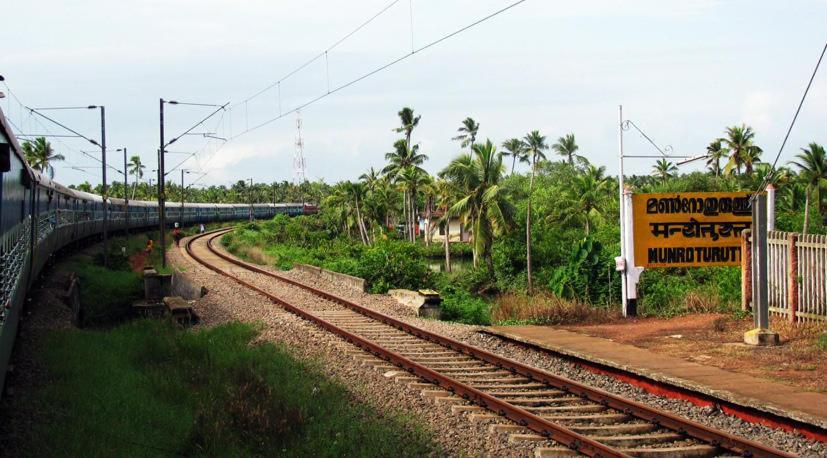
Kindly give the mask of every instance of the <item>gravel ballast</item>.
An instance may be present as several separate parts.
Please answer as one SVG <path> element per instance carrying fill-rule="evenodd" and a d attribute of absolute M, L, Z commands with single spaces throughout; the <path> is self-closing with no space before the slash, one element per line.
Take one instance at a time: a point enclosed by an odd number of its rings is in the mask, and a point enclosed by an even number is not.
<path fill-rule="evenodd" d="M 420 392 L 383 376 L 381 372 L 366 370 L 361 362 L 346 356 L 347 348 L 353 348 L 340 339 L 277 307 L 263 297 L 200 266 L 193 269 L 194 261 L 176 250 L 172 255 L 173 261 L 186 268 L 188 276 L 207 287 L 211 292 L 196 304 L 196 310 L 205 325 L 235 320 L 265 322 L 266 328 L 261 337 L 288 344 L 298 356 L 322 361 L 326 372 L 349 386 L 359 400 L 373 405 L 378 409 L 393 409 L 408 412 L 431 425 L 439 442 L 452 454 L 530 455 L 536 444 L 519 446 L 507 443 L 507 435 L 489 435 L 486 423 L 472 423 L 461 415 L 451 413 L 450 408 L 436 405 L 421 396 Z M 314 286 L 432 332 L 441 334 L 509 358 L 633 400 L 677 414 L 697 422 L 802 456 L 827 456 L 825 444 L 808 440 L 800 435 L 749 423 L 713 408 L 702 408 L 685 401 L 661 397 L 610 377 L 590 372 L 546 352 L 518 345 L 495 336 L 478 332 L 479 327 L 417 318 L 412 310 L 399 304 L 390 296 L 369 294 L 327 282 L 298 271 L 272 271 Z M 235 269 L 234 273 L 299 306 L 312 305 L 318 298 L 299 288 L 270 279 L 263 286 L 260 275 Z"/>

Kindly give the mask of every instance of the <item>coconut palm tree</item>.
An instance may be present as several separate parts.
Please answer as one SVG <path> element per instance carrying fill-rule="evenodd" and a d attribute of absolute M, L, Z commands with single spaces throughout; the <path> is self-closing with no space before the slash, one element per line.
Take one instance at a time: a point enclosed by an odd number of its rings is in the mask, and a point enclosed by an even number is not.
<path fill-rule="evenodd" d="M 461 148 L 464 148 L 474 144 L 480 126 L 472 117 L 467 117 L 462 123 L 462 125 L 457 130 L 460 134 L 451 139 L 455 141 L 460 141 Z"/>
<path fill-rule="evenodd" d="M 722 146 L 722 139 L 716 139 L 709 144 L 706 148 L 707 154 L 707 165 L 714 176 L 721 176 L 721 171 L 720 160 L 728 155 L 729 151 Z"/>
<path fill-rule="evenodd" d="M 427 159 L 427 155 L 419 153 L 419 144 L 409 148 L 406 140 L 401 139 L 394 143 L 394 151 L 386 153 L 385 157 L 389 164 L 381 171 L 386 175 L 393 180 L 398 180 L 399 173 L 412 166 L 422 173 L 427 173 L 420 167 Z M 408 229 L 406 237 L 412 241 L 414 240 L 414 233 L 412 223 L 414 214 L 410 211 L 411 207 L 415 209 L 416 189 L 414 188 L 410 194 L 407 190 L 403 195 L 403 213 Z"/>
<path fill-rule="evenodd" d="M 371 167 L 368 172 L 362 174 L 359 178 L 365 185 L 367 189 L 371 191 L 375 189 L 378 185 L 382 178 L 380 173 L 375 170 L 374 167 Z"/>
<path fill-rule="evenodd" d="M 445 259 L 445 271 L 451 273 L 450 242 L 450 220 L 449 209 L 453 206 L 457 199 L 457 188 L 450 181 L 443 179 L 439 179 L 434 182 L 434 187 L 437 210 L 441 212 L 441 216 L 439 222 L 444 228 L 444 233 L 443 244 Z"/>
<path fill-rule="evenodd" d="M 527 289 L 530 294 L 533 288 L 532 279 L 531 244 L 531 215 L 533 186 L 537 162 L 545 159 L 544 151 L 548 149 L 546 142 L 546 137 L 541 135 L 538 130 L 534 130 L 525 136 L 523 140 L 527 154 L 530 158 L 531 164 L 531 172 L 529 184 L 529 191 L 527 200 L 526 223 L 526 254 L 527 276 Z"/>
<path fill-rule="evenodd" d="M 742 124 L 741 126 L 732 126 L 725 129 L 726 136 L 720 139 L 730 154 L 729 160 L 725 167 L 724 172 L 729 175 L 736 170 L 739 175 L 745 163 L 745 157 L 752 146 L 754 141 L 755 133 L 751 127 Z"/>
<path fill-rule="evenodd" d="M 33 141 L 25 141 L 22 146 L 25 157 L 31 168 L 42 173 L 48 174 L 50 178 L 54 178 L 54 167 L 50 164 L 55 161 L 62 161 L 66 158 L 61 154 L 55 154 L 51 144 L 43 137 L 38 137 Z"/>
<path fill-rule="evenodd" d="M 760 155 L 764 152 L 761 148 L 755 145 L 750 145 L 742 155 L 742 159 L 744 167 L 744 174 L 749 176 L 753 174 L 754 168 L 756 164 L 761 162 Z"/>
<path fill-rule="evenodd" d="M 673 163 L 668 161 L 665 159 L 659 159 L 652 167 L 652 175 L 660 178 L 664 182 L 669 178 L 673 177 L 675 173 L 679 169 Z"/>
<path fill-rule="evenodd" d="M 576 143 L 575 137 L 573 133 L 570 133 L 562 137 L 559 137 L 556 143 L 551 146 L 552 150 L 556 152 L 559 155 L 567 158 L 569 164 L 573 165 L 574 158 L 578 155 L 575 153 L 579 150 L 579 146 Z"/>
<path fill-rule="evenodd" d="M 798 160 L 790 162 L 800 168 L 800 177 L 806 185 L 805 198 L 805 208 L 803 232 L 805 235 L 808 231 L 810 215 L 809 213 L 810 205 L 810 197 L 813 190 L 815 190 L 815 196 L 817 211 L 821 214 L 820 184 L 827 176 L 827 155 L 823 146 L 813 142 L 808 145 L 808 148 L 802 148 L 802 152 L 797 155 Z"/>
<path fill-rule="evenodd" d="M 143 177 L 146 166 L 142 164 L 140 156 L 134 155 L 130 157 L 130 161 L 127 166 L 129 174 L 134 176 L 133 185 L 132 200 L 134 200 L 137 187 L 138 184 Z"/>
<path fill-rule="evenodd" d="M 589 235 L 592 226 L 602 221 L 604 206 L 613 192 L 611 180 L 605 176 L 605 167 L 596 167 L 589 163 L 583 172 L 574 176 L 571 182 L 564 192 L 564 198 L 567 202 L 568 214 L 563 218 L 563 223 L 572 220 L 580 220 L 584 226 L 585 235 Z"/>
<path fill-rule="evenodd" d="M 502 156 L 497 154 L 496 148 L 489 139 L 485 142 L 472 145 L 473 154 L 464 154 L 456 158 L 441 172 L 442 176 L 450 181 L 458 190 L 460 199 L 447 211 L 450 216 L 459 216 L 472 231 L 472 244 L 475 266 L 480 258 L 485 261 L 490 278 L 494 278 L 493 260 L 491 250 L 494 238 L 510 228 L 513 223 L 514 210 L 501 185 L 503 175 Z"/>
<path fill-rule="evenodd" d="M 512 160 L 511 174 L 513 175 L 515 167 L 516 161 L 524 162 L 528 162 L 529 158 L 527 151 L 526 153 L 525 145 L 521 139 L 517 138 L 512 138 L 503 142 L 502 147 L 507 151 L 500 153 L 504 156 L 511 156 Z"/>
<path fill-rule="evenodd" d="M 405 135 L 405 142 L 407 147 L 411 149 L 411 137 L 413 129 L 418 126 L 421 116 L 414 116 L 414 110 L 408 107 L 405 107 L 397 113 L 400 119 L 401 125 L 400 127 L 394 129 L 395 132 L 404 133 Z"/>

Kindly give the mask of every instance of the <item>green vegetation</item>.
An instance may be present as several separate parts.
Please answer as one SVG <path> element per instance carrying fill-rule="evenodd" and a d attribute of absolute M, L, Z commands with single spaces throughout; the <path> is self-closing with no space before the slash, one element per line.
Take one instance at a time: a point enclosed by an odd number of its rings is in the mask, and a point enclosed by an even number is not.
<path fill-rule="evenodd" d="M 385 155 L 386 165 L 379 173 L 372 167 L 357 180 L 340 182 L 321 193 L 321 213 L 298 224 L 262 222 L 260 229 L 247 229 L 227 237 L 228 244 L 238 254 L 283 268 L 303 262 L 367 278 L 373 291 L 414 286 L 438 288 L 446 298 L 447 318 L 464 322 L 485 323 L 502 319 L 541 322 L 565 321 L 584 305 L 596 312 L 573 315 L 595 317 L 618 307 L 621 283 L 613 264 L 619 252 L 618 179 L 606 175 L 605 167 L 593 165 L 570 132 L 549 146 L 545 136 L 536 130 L 504 140 L 500 152 L 493 141 L 480 136 L 480 124 L 470 117 L 463 120 L 457 131 L 458 155 L 442 170 L 432 176 L 423 169 L 429 157 L 413 139 L 424 118 L 407 107 L 398 112 L 400 138 Z M 779 230 L 827 234 L 823 221 L 827 205 L 821 187 L 827 180 L 827 157 L 822 146 L 814 142 L 802 149 L 795 162 L 773 169 L 761 160 L 762 149 L 756 144 L 756 132 L 747 125 L 725 127 L 706 147 L 708 172 L 681 173 L 675 164 L 664 159 L 652 164 L 652 175 L 626 177 L 634 192 L 756 191 L 765 182 L 777 188 L 776 223 Z M 708 268 L 704 269 L 651 269 L 643 272 L 639 292 L 639 310 L 641 314 L 669 316 L 698 311 L 736 312 L 740 303 L 739 268 Z M 471 256 L 474 268 L 452 273 L 447 261 L 445 273 L 422 274 L 423 257 L 448 260 L 455 255 Z M 513 300 L 502 314 L 491 314 L 508 294 L 525 295 L 550 303 L 534 319 L 513 308 L 530 303 Z M 472 239 L 470 244 L 435 242 L 434 234 L 451 220 L 460 222 Z M 419 243 L 421 250 L 407 252 L 403 264 L 381 264 L 382 257 L 390 261 L 406 250 L 400 239 Z M 416 215 L 430 222 L 429 230 L 416 234 Z M 572 303 L 565 308 L 544 299 L 547 294 Z M 548 316 L 550 310 L 559 310 L 560 319 Z M 550 149 L 558 159 L 545 158 Z M 385 275 L 378 269 L 390 269 L 393 275 Z M 370 252 L 368 265 L 363 258 Z"/>
<path fill-rule="evenodd" d="M 110 330 L 64 330 L 49 336 L 40 349 L 50 376 L 55 382 L 44 386 L 31 400 L 47 419 L 35 423 L 27 449 L 31 456 L 136 456 L 161 455 L 248 456 L 264 455 L 315 456 L 422 456 L 438 452 L 426 433 L 398 414 L 380 414 L 353 401 L 344 387 L 325 378 L 318 365 L 297 361 L 284 348 L 268 343 L 253 343 L 260 331 L 253 326 L 235 323 L 195 332 L 181 330 L 165 321 L 137 320 Z"/>
<path fill-rule="evenodd" d="M 827 351 L 827 333 L 822 333 L 817 337 L 816 344 L 817 348 L 818 348 L 824 351 Z"/>

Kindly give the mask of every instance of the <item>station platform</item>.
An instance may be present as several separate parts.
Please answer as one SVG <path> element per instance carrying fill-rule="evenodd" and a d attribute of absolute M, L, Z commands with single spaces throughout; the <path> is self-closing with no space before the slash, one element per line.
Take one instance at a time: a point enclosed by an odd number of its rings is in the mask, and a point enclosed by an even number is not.
<path fill-rule="evenodd" d="M 579 364 L 586 369 L 609 375 L 661 395 L 687 400 L 701 406 L 718 405 L 723 411 L 749 421 L 789 430 L 796 430 L 813 439 L 827 441 L 827 394 L 804 391 L 792 386 L 652 352 L 645 349 L 603 338 L 547 326 L 495 326 L 482 329 L 487 333 L 532 347 L 544 350 Z"/>

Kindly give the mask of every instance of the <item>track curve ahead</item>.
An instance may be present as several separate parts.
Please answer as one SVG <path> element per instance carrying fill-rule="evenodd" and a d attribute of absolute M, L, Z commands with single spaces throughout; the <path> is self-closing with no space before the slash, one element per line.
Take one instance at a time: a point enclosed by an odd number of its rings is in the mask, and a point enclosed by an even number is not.
<path fill-rule="evenodd" d="M 186 252 L 198 263 L 266 297 L 272 302 L 361 348 L 453 394 L 514 422 L 516 428 L 525 428 L 562 445 L 542 451 L 550 456 L 578 453 L 596 457 L 703 457 L 722 456 L 789 457 L 794 456 L 749 440 L 690 421 L 677 416 L 512 360 L 406 323 L 338 296 L 240 260 L 216 249 L 213 242 L 233 229 L 222 229 L 192 237 L 185 244 Z M 232 272 L 238 268 L 283 282 L 311 293 L 319 299 L 319 306 L 299 307 L 241 278 Z"/>

